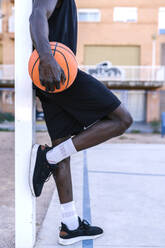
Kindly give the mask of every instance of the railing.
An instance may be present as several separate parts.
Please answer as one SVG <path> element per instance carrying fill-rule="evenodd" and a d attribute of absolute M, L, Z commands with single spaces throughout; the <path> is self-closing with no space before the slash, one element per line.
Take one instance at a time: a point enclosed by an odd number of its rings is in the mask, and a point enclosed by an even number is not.
<path fill-rule="evenodd" d="M 148 66 L 113 66 L 109 68 L 105 68 L 94 66 L 80 66 L 80 68 L 88 73 L 104 82 L 105 81 L 111 81 L 116 82 L 120 81 L 127 82 L 127 81 L 134 82 L 165 82 L 165 67 L 163 66 L 158 66 L 154 67 Z M 14 79 L 14 65 L 0 65 L 0 80 L 1 82 L 6 81 L 13 81 Z"/>
<path fill-rule="evenodd" d="M 146 82 L 157 81 L 161 82 L 165 82 L 165 67 L 163 66 L 154 66 L 156 67 L 148 66 L 113 66 L 108 68 L 106 67 L 99 67 L 95 66 L 91 65 L 93 66 L 80 66 L 80 68 L 93 76 L 99 79 L 101 79 L 101 81 L 133 81 L 137 82 L 139 81 Z"/>
<path fill-rule="evenodd" d="M 0 65 L 0 81 L 2 82 L 9 81 L 13 81 L 14 79 L 14 65 Z"/>

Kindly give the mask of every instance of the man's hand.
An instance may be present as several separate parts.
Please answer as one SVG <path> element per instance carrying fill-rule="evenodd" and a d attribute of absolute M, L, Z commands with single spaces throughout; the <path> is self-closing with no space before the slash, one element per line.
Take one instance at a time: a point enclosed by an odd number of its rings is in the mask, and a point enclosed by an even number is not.
<path fill-rule="evenodd" d="M 52 55 L 48 54 L 45 55 L 40 58 L 39 72 L 41 85 L 42 84 L 45 88 L 46 92 L 52 92 L 56 89 L 60 89 L 60 81 L 63 85 L 65 83 L 66 79 L 63 69 L 62 69 Z"/>

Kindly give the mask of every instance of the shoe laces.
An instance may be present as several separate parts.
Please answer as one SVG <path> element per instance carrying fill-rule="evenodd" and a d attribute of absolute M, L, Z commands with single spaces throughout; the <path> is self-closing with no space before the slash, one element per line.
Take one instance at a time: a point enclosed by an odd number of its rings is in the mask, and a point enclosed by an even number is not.
<path fill-rule="evenodd" d="M 80 228 L 89 229 L 90 225 L 88 221 L 83 219 L 81 222 L 80 227 Z"/>
<path fill-rule="evenodd" d="M 46 170 L 50 170 L 49 166 L 47 165 L 49 164 L 45 164 L 45 168 L 46 166 L 45 170 L 43 170 L 41 174 L 41 180 L 43 183 L 48 182 L 50 178 L 53 173 L 53 171 L 50 171 L 48 175 L 45 175 L 45 174 L 47 171 Z M 45 147 L 49 147 L 46 143 L 45 146 Z"/>
<path fill-rule="evenodd" d="M 43 171 L 41 174 L 41 180 L 43 183 L 48 182 L 50 178 L 53 173 L 54 172 L 50 172 L 47 177 L 46 175 L 45 177 L 45 173 Z"/>

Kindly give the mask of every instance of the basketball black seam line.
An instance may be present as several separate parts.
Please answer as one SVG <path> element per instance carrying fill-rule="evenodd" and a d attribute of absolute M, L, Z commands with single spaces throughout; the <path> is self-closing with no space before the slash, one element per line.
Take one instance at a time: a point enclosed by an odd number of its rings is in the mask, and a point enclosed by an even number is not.
<path fill-rule="evenodd" d="M 58 45 L 57 41 L 54 48 L 53 57 L 55 56 L 56 49 Z M 54 93 L 56 90 L 56 88 L 54 88 Z"/>
<path fill-rule="evenodd" d="M 59 43 L 57 41 L 58 44 L 57 47 L 59 47 L 65 49 L 66 51 L 70 52 L 70 54 L 74 55 L 74 53 L 72 51 L 70 51 L 70 48 L 66 46 L 66 48 L 61 46 L 62 43 Z M 50 44 L 51 46 L 56 46 L 56 44 Z M 60 45 L 59 45 L 60 44 Z"/>
<path fill-rule="evenodd" d="M 72 52 L 68 49 L 59 45 L 57 47 L 64 49 L 66 51 L 71 55 L 72 55 L 72 56 L 74 59 L 77 64 L 77 61 L 76 61 L 74 53 Z M 56 46 L 52 44 L 51 46 Z M 58 44 L 59 44 L 59 43 L 58 42 Z"/>
<path fill-rule="evenodd" d="M 68 79 L 67 84 L 65 88 L 66 89 L 68 85 L 70 76 L 70 72 L 67 60 L 64 54 L 60 51 L 56 49 L 56 52 L 58 52 L 63 56 L 67 66 L 68 74 Z"/>
<path fill-rule="evenodd" d="M 32 69 L 31 75 L 32 81 L 33 83 L 33 74 L 34 68 L 40 57 L 38 57 L 33 66 Z"/>
<path fill-rule="evenodd" d="M 71 56 L 72 54 L 72 56 L 76 62 L 77 64 L 76 58 L 75 60 L 75 55 L 72 53 L 67 49 L 61 46 L 58 46 L 58 47 L 63 49 L 69 53 Z"/>
<path fill-rule="evenodd" d="M 58 45 L 58 43 L 56 42 L 54 50 L 53 57 L 55 56 L 56 49 Z"/>

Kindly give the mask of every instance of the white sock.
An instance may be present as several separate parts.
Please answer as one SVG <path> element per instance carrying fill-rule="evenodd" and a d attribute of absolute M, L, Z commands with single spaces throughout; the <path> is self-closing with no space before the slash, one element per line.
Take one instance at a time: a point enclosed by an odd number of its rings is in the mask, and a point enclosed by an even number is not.
<path fill-rule="evenodd" d="M 53 149 L 47 152 L 46 157 L 49 163 L 52 164 L 56 164 L 68 157 L 69 157 L 75 153 L 77 152 L 77 151 L 73 143 L 71 138 L 69 139 L 53 148 Z"/>
<path fill-rule="evenodd" d="M 69 230 L 74 230 L 78 228 L 79 224 L 78 217 L 75 206 L 75 202 L 73 201 L 68 203 L 62 204 L 61 205 L 62 219 L 62 223 L 63 223 L 67 226 Z"/>

